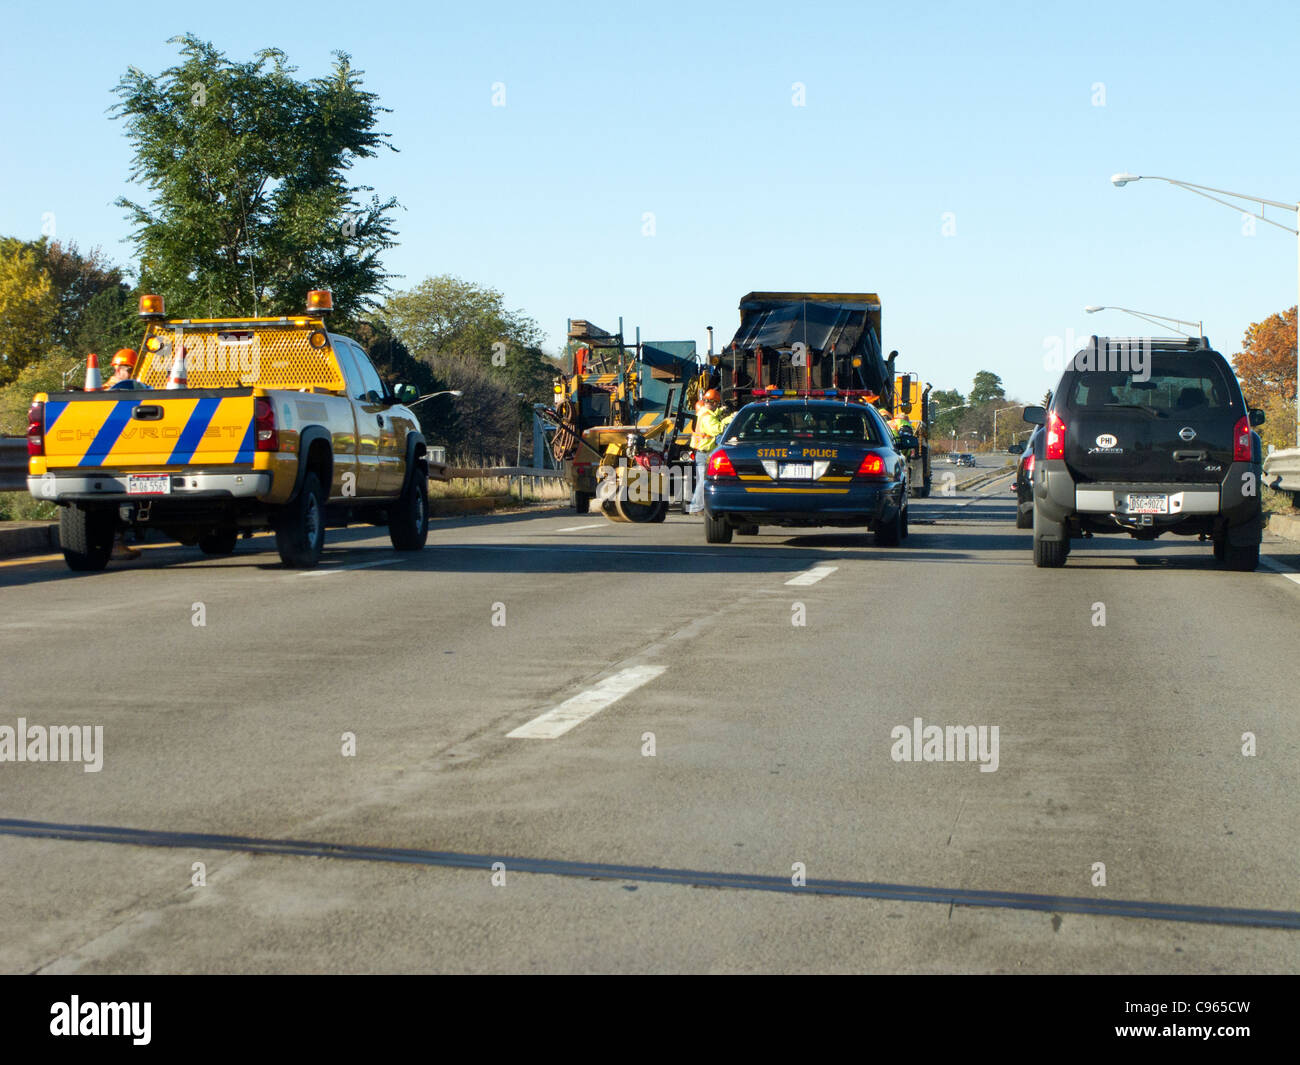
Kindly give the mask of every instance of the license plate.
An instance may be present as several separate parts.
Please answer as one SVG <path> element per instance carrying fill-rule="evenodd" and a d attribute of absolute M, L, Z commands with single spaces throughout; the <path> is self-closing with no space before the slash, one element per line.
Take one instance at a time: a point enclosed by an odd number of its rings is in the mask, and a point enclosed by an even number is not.
<path fill-rule="evenodd" d="M 170 475 L 163 474 L 159 475 L 127 475 L 127 495 L 147 495 L 170 494 L 171 480 Z"/>
<path fill-rule="evenodd" d="M 781 479 L 812 479 L 813 473 L 813 468 L 811 463 L 806 464 L 781 464 L 779 471 L 779 475 Z"/>
<path fill-rule="evenodd" d="M 1127 499 L 1127 512 L 1133 514 L 1168 514 L 1168 496 L 1164 494 L 1128 494 Z"/>

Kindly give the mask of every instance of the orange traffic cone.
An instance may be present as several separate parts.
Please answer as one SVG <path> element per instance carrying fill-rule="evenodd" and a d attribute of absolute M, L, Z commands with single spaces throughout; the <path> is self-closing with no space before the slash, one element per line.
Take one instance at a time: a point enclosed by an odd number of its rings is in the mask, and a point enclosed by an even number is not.
<path fill-rule="evenodd" d="M 166 388 L 170 390 L 187 388 L 187 374 L 186 359 L 187 349 L 182 345 L 181 352 L 173 357 Z"/>
<path fill-rule="evenodd" d="M 103 386 L 102 377 L 98 366 L 97 355 L 93 352 L 88 354 L 84 390 L 88 392 L 102 390 Z"/>

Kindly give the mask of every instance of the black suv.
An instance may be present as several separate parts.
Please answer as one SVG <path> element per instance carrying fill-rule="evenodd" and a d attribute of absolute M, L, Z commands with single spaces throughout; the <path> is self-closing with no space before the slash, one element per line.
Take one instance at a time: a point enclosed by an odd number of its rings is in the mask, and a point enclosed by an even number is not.
<path fill-rule="evenodd" d="M 1024 420 L 1046 429 L 1034 470 L 1033 553 L 1036 567 L 1063 566 L 1073 536 L 1120 532 L 1147 541 L 1165 533 L 1199 535 L 1212 541 L 1215 559 L 1244 572 L 1257 568 L 1262 532 L 1260 438 L 1251 428 L 1264 423 L 1263 411 L 1247 409 L 1237 380 L 1226 360 L 1203 339 L 1094 338 L 1067 365 L 1049 408 L 1027 407 Z"/>

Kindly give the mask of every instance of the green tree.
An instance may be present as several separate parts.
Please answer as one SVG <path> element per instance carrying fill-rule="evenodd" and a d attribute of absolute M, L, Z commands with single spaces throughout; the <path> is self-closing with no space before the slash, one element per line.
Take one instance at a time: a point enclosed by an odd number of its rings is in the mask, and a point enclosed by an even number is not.
<path fill-rule="evenodd" d="M 1005 391 L 999 376 L 989 371 L 982 371 L 976 373 L 973 382 L 970 397 L 970 403 L 974 406 L 1005 399 Z"/>
<path fill-rule="evenodd" d="M 22 369 L 49 352 L 53 326 L 59 310 L 57 294 L 49 276 L 42 267 L 35 250 L 12 238 L 0 239 L 0 386 L 13 382 Z"/>
<path fill-rule="evenodd" d="M 428 278 L 411 290 L 390 294 L 380 314 L 387 328 L 417 356 L 439 371 L 453 359 L 460 368 L 466 360 L 478 366 L 512 396 L 519 392 L 527 402 L 549 399 L 551 383 L 560 367 L 539 348 L 544 333 L 535 321 L 521 311 L 507 309 L 502 292 L 449 275 Z"/>
<path fill-rule="evenodd" d="M 188 34 L 172 40 L 179 44 L 180 62 L 155 77 L 132 66 L 118 83 L 114 117 L 123 120 L 134 152 L 132 179 L 145 183 L 154 198 L 148 206 L 119 199 L 136 227 L 133 236 L 140 261 L 142 288 L 164 294 L 171 312 L 195 316 L 292 313 L 303 309 L 308 289 L 329 287 L 333 291 L 336 325 L 346 326 L 374 304 L 387 285 L 379 254 L 394 244 L 391 214 L 397 200 L 372 196 L 363 205 L 356 196 L 374 189 L 346 183 L 346 173 L 356 159 L 376 156 L 390 136 L 375 129 L 382 108 L 341 51 L 329 77 L 299 82 L 281 50 L 263 49 L 249 62 L 233 62 L 211 44 Z"/>

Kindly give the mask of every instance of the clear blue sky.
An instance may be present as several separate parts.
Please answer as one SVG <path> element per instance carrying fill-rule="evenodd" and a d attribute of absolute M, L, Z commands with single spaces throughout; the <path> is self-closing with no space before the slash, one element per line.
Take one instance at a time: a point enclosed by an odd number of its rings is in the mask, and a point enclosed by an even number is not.
<path fill-rule="evenodd" d="M 326 70 L 333 50 L 346 50 L 391 113 L 384 122 L 399 150 L 357 167 L 355 177 L 405 205 L 397 217 L 401 243 L 385 260 L 402 288 L 444 271 L 493 286 L 542 325 L 558 348 L 568 316 L 641 327 L 644 339 L 731 338 L 740 296 L 751 289 L 873 290 L 882 296 L 884 344 L 935 386 L 967 389 L 977 369 L 999 372 L 1013 397 L 1036 399 L 1055 379 L 1043 365 L 1047 338 L 1148 332 L 1143 324 L 1120 314 L 1084 315 L 1084 304 L 1116 304 L 1205 322 L 1206 332 L 1224 353 L 1235 353 L 1247 324 L 1296 303 L 1296 239 L 1267 225 L 1244 237 L 1239 214 L 1158 182 L 1113 189 L 1107 178 L 1117 170 L 1164 175 L 1280 200 L 1300 199 L 1300 145 L 1295 77 L 1300 10 L 1288 4 L 760 4 L 419 4 L 373 2 L 366 4 L 69 4 L 10 8 L 0 46 L 1 233 L 32 239 L 53 211 L 58 237 L 131 263 L 127 224 L 113 199 L 142 192 L 128 186 L 129 152 L 120 124 L 108 119 L 112 87 L 128 64 L 157 73 L 177 58 L 168 37 L 189 30 L 241 60 L 265 45 L 283 48 L 305 78 Z M 492 107 L 492 83 L 505 83 L 506 107 Z M 656 235 L 642 236 L 642 212 L 654 212 Z M 806 85 L 806 107 L 792 106 L 793 83 Z M 955 236 L 942 235 L 945 212 L 955 215 Z M 1097 83 L 1104 83 L 1105 106 L 1093 106 Z"/>

